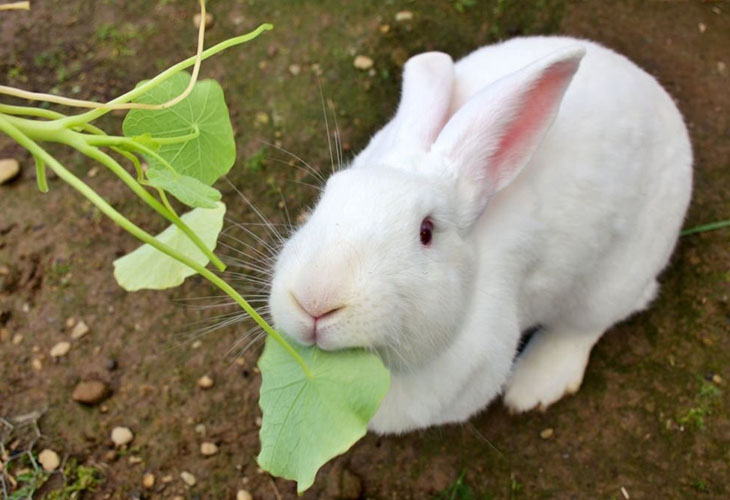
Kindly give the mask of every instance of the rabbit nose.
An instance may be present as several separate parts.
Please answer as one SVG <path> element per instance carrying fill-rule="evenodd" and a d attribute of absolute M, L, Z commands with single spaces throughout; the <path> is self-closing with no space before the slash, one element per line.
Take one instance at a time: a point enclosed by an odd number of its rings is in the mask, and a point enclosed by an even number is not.
<path fill-rule="evenodd" d="M 326 303 L 320 303 L 300 300 L 294 293 L 290 293 L 293 301 L 299 309 L 315 320 L 315 322 L 332 315 L 345 308 L 345 305 L 332 306 Z"/>

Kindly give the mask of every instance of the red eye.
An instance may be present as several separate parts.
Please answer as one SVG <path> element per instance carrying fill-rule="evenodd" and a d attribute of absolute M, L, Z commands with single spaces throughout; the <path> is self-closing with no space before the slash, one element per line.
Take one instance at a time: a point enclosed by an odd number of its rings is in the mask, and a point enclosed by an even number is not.
<path fill-rule="evenodd" d="M 432 239 L 432 233 L 434 225 L 430 218 L 426 217 L 422 222 L 420 228 L 420 239 L 421 243 L 425 246 L 429 245 Z"/>

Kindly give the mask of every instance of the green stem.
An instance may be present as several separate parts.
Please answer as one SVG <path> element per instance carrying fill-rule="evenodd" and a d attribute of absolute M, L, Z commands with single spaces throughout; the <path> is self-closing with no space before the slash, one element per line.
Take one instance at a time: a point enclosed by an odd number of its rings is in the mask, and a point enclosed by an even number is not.
<path fill-rule="evenodd" d="M 49 191 L 46 174 L 45 165 L 42 159 L 34 155 L 34 158 L 36 169 L 37 182 L 38 188 L 42 193 L 46 193 Z"/>
<path fill-rule="evenodd" d="M 164 206 L 175 216 L 177 217 L 177 213 L 169 202 L 164 190 L 159 188 L 156 188 Z"/>
<path fill-rule="evenodd" d="M 35 107 L 17 106 L 14 105 L 0 104 L 0 113 L 3 113 L 13 115 L 17 115 L 34 116 L 53 120 L 54 119 L 64 118 L 66 115 L 53 111 Z"/>
<path fill-rule="evenodd" d="M 202 241 L 197 234 L 192 231 L 187 224 L 178 217 L 175 213 L 170 211 L 158 201 L 147 191 L 120 165 L 112 157 L 95 147 L 89 145 L 81 140 L 81 144 L 67 143 L 87 156 L 105 165 L 123 181 L 128 185 L 130 189 L 147 203 L 152 208 L 169 221 L 179 227 L 182 232 L 199 248 L 220 271 L 225 270 L 226 266 Z"/>
<path fill-rule="evenodd" d="M 87 143 L 92 146 L 125 147 L 132 150 L 136 150 L 149 156 L 152 157 L 159 162 L 172 173 L 177 174 L 177 172 L 172 165 L 154 150 L 135 140 L 133 138 L 121 136 L 112 136 L 104 135 L 104 136 L 87 137 Z"/>
<path fill-rule="evenodd" d="M 176 250 L 162 243 L 129 220 L 117 211 L 92 189 L 68 170 L 57 160 L 36 143 L 8 121 L 6 117 L 0 116 L 0 130 L 8 135 L 35 156 L 44 162 L 63 180 L 77 190 L 109 218 L 135 237 L 194 270 L 232 298 L 261 328 L 284 348 L 300 365 L 308 378 L 313 377 L 305 362 L 292 346 L 261 317 L 246 300 L 227 283 L 208 269 Z"/>
<path fill-rule="evenodd" d="M 169 211 L 146 190 L 113 158 L 93 145 L 96 144 L 104 144 L 109 145 L 122 144 L 126 141 L 131 141 L 132 144 L 139 146 L 136 142 L 124 137 L 117 137 L 102 135 L 89 135 L 62 128 L 58 130 L 45 126 L 53 122 L 41 122 L 0 114 L 0 119 L 4 119 L 10 126 L 16 127 L 23 135 L 27 135 L 29 139 L 61 143 L 71 146 L 87 156 L 98 161 L 108 167 L 114 173 L 136 194 L 152 208 L 169 221 L 180 228 L 221 272 L 227 267 L 178 216 Z"/>
<path fill-rule="evenodd" d="M 149 80 L 130 91 L 112 100 L 107 104 L 116 104 L 129 102 L 153 89 L 175 74 L 195 64 L 196 56 L 192 56 L 172 66 L 155 77 Z M 204 60 L 230 47 L 247 42 L 255 38 L 265 31 L 273 29 L 273 25 L 266 23 L 246 34 L 226 40 L 202 52 L 200 60 Z M 112 110 L 103 108 L 89 111 L 81 114 L 68 117 L 58 120 L 62 126 L 68 128 L 90 122 L 111 111 Z"/>
<path fill-rule="evenodd" d="M 137 156 L 121 148 L 111 147 L 112 150 L 123 156 L 129 160 L 133 165 L 135 169 L 137 176 L 137 182 L 144 180 L 144 175 L 142 167 L 140 162 Z"/>
<path fill-rule="evenodd" d="M 703 225 L 698 226 L 684 230 L 680 234 L 681 236 L 685 236 L 698 233 L 711 231 L 724 228 L 726 227 L 730 227 L 730 219 L 728 220 L 720 221 Z"/>
<path fill-rule="evenodd" d="M 155 142 L 161 145 L 183 143 L 197 138 L 200 134 L 197 124 L 195 127 L 195 131 L 189 134 L 184 135 L 180 136 L 166 137 L 151 137 L 150 140 Z"/>

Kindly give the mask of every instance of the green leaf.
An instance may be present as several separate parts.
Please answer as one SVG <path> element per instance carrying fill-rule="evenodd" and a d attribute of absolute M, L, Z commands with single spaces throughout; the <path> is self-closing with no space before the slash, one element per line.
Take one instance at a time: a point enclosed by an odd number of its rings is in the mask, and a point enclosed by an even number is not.
<path fill-rule="evenodd" d="M 235 160 L 235 142 L 227 108 L 220 85 L 214 80 L 197 81 L 192 91 L 184 100 L 169 108 L 161 110 L 130 110 L 126 116 L 123 125 L 124 136 L 133 138 L 141 136 L 145 145 L 151 142 L 159 144 L 158 154 L 173 166 L 177 172 L 195 178 L 208 185 L 212 185 L 218 178 L 229 171 Z M 183 71 L 173 76 L 139 98 L 136 102 L 162 104 L 181 94 L 189 84 L 190 75 Z M 151 168 L 162 169 L 163 165 L 155 158 L 145 156 Z"/>
<path fill-rule="evenodd" d="M 191 207 L 208 208 L 217 208 L 217 203 L 221 198 L 221 193 L 216 189 L 207 185 L 192 177 L 176 173 L 164 168 L 160 169 L 154 168 L 147 171 L 147 180 L 150 185 L 164 190 L 170 193 L 183 203 Z"/>
<path fill-rule="evenodd" d="M 363 350 L 349 350 L 330 352 L 290 342 L 308 366 L 312 378 L 307 378 L 298 362 L 272 338 L 268 336 L 264 352 L 257 363 L 263 376 L 259 403 L 263 413 L 262 427 L 260 433 L 261 451 L 257 459 L 260 466 L 273 475 L 297 481 L 298 493 L 303 492 L 313 484 L 318 469 L 332 458 L 345 452 L 366 433 L 369 420 L 374 416 L 390 385 L 390 374 L 376 355 Z"/>
<path fill-rule="evenodd" d="M 184 264 L 161 252 L 145 243 L 132 252 L 114 261 L 114 276 L 121 287 L 128 291 L 134 291 L 142 289 L 164 289 L 180 285 L 186 277 L 193 275 L 195 271 Z M 214 250 L 218 235 L 222 229 L 225 205 L 219 201 L 215 209 L 196 208 L 180 217 L 200 238 L 209 249 Z M 206 265 L 209 260 L 197 246 L 174 224 L 155 237 L 156 239 L 183 254 L 202 265 Z"/>

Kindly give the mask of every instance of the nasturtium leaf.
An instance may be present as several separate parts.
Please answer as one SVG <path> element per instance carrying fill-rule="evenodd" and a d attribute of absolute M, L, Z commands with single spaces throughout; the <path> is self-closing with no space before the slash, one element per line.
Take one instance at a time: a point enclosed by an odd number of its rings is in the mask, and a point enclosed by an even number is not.
<path fill-rule="evenodd" d="M 307 347 L 291 342 L 292 346 L 305 361 L 311 374 L 308 379 L 299 363 L 274 339 L 268 336 L 264 351 L 258 362 L 262 377 L 259 403 L 263 413 L 262 426 L 260 431 L 261 451 L 257 459 L 260 466 L 273 475 L 297 481 L 297 489 L 300 494 L 313 484 L 318 469 L 333 457 L 343 453 L 366 434 L 368 422 L 375 414 L 390 385 L 390 373 L 375 354 L 359 349 L 329 352 L 313 347 Z"/>
<path fill-rule="evenodd" d="M 170 108 L 159 110 L 148 110 L 134 109 L 129 111 L 123 123 L 124 135 L 131 138 L 140 137 L 142 143 L 146 145 L 152 140 L 158 139 L 159 147 L 156 152 L 178 172 L 197 179 L 210 186 L 220 177 L 229 171 L 234 163 L 236 154 L 234 137 L 221 86 L 214 80 L 197 81 L 191 93 L 183 100 Z M 190 75 L 184 71 L 174 75 L 164 82 L 138 98 L 136 102 L 155 104 L 165 103 L 184 92 L 190 81 Z M 163 168 L 160 162 L 150 155 L 144 155 L 151 168 Z"/>
<path fill-rule="evenodd" d="M 142 289 L 163 289 L 178 286 L 188 277 L 196 273 L 193 269 L 161 252 L 147 243 L 128 254 L 114 261 L 114 275 L 119 285 L 127 291 L 134 291 Z M 185 214 L 181 218 L 209 249 L 214 250 L 218 235 L 221 231 L 226 207 L 222 202 L 218 202 L 216 208 L 212 209 L 197 208 Z M 206 265 L 210 259 L 176 226 L 172 225 L 157 235 L 156 239 L 202 265 Z"/>
<path fill-rule="evenodd" d="M 147 179 L 149 184 L 168 192 L 183 203 L 191 207 L 208 208 L 216 208 L 217 203 L 221 198 L 221 193 L 216 189 L 207 185 L 192 177 L 177 173 L 165 168 L 160 169 L 156 168 L 150 168 L 147 173 Z"/>

